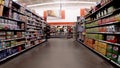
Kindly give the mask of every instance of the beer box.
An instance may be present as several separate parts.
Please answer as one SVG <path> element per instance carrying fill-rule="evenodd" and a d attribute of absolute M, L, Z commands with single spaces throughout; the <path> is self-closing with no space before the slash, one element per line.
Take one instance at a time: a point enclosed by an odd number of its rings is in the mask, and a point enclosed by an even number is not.
<path fill-rule="evenodd" d="M 101 52 L 101 47 L 96 47 L 99 49 L 97 50 L 100 54 Z"/>
<path fill-rule="evenodd" d="M 106 56 L 111 59 L 112 57 L 112 53 L 111 52 L 107 52 Z"/>
<path fill-rule="evenodd" d="M 95 49 L 97 52 L 98 50 L 98 46 L 96 44 Z"/>
<path fill-rule="evenodd" d="M 101 48 L 106 49 L 107 49 L 107 44 L 105 43 L 101 43 Z"/>
<path fill-rule="evenodd" d="M 104 55 L 106 55 L 106 49 L 102 49 L 101 47 L 101 53 Z"/>
<path fill-rule="evenodd" d="M 114 54 L 118 54 L 119 48 L 118 46 L 113 46 L 113 52 Z"/>
<path fill-rule="evenodd" d="M 97 46 L 98 44 L 98 47 L 101 47 L 101 42 L 98 42 Z"/>
<path fill-rule="evenodd" d="M 112 58 L 111 59 L 116 62 L 117 62 L 118 56 L 117 54 L 112 54 Z"/>
<path fill-rule="evenodd" d="M 110 45 L 110 43 L 107 47 L 107 52 L 108 52 L 112 53 L 113 49 L 113 45 Z"/>

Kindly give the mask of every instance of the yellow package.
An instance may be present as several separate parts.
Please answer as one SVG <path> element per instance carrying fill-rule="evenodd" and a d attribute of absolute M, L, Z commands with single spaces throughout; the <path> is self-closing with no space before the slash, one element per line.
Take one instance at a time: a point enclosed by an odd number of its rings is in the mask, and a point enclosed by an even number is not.
<path fill-rule="evenodd" d="M 104 55 L 106 55 L 106 49 L 101 49 L 101 53 Z"/>

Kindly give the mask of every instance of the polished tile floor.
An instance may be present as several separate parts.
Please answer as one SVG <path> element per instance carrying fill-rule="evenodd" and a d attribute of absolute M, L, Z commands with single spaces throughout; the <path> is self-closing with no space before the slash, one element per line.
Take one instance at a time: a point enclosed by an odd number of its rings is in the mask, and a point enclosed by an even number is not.
<path fill-rule="evenodd" d="M 76 42 L 72 39 L 59 39 L 55 38 L 57 39 L 49 39 L 49 42 L 41 44 L 43 45 L 41 47 L 41 45 L 34 48 L 26 52 L 11 60 L 1 65 L 0 64 L 0 68 L 114 68 L 113 66 L 106 61 L 104 60 L 100 57 L 92 52 L 82 45 Z"/>

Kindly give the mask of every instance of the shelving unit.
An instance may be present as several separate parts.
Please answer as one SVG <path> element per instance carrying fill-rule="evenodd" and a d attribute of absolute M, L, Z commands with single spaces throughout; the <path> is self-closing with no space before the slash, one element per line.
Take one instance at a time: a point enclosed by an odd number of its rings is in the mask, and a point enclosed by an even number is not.
<path fill-rule="evenodd" d="M 119 5 L 118 0 L 102 0 L 101 3 L 96 6 L 91 10 L 90 11 L 84 18 L 85 18 L 85 28 L 86 30 L 84 42 L 79 41 L 79 42 L 84 44 L 85 46 L 91 50 L 96 53 L 113 63 L 119 67 L 120 67 L 120 36 L 119 38 L 120 34 L 120 25 L 119 27 L 120 23 L 120 3 Z"/>
<path fill-rule="evenodd" d="M 78 41 L 85 46 L 92 51 L 105 59 L 114 64 L 118 66 L 119 68 L 120 66 L 120 65 L 114 61 L 109 58 L 108 58 L 104 55 L 95 50 L 90 47 L 89 47 L 84 44 L 82 43 L 84 42 L 82 42 Z"/>
<path fill-rule="evenodd" d="M 42 17 L 39 16 L 35 13 L 27 9 L 21 5 L 11 0 L 0 0 L 0 62 L 1 62 L 7 59 L 23 52 L 40 44 L 45 41 L 43 32 L 43 28 L 45 27 L 47 23 L 43 22 L 42 19 L 43 21 Z M 41 25 L 44 24 L 44 26 Z"/>

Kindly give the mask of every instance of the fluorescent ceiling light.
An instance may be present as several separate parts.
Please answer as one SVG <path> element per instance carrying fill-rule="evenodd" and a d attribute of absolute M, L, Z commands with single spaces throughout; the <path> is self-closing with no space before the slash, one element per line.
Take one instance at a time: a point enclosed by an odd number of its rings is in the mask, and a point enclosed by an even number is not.
<path fill-rule="evenodd" d="M 71 4 L 69 3 L 74 4 L 78 4 L 76 3 L 80 4 L 78 3 L 83 4 L 96 4 L 96 2 L 92 2 L 84 1 L 63 1 L 59 2 L 61 1 L 55 1 L 57 2 L 52 2 L 39 4 L 29 5 L 26 7 L 31 7 L 42 6 L 47 5 L 58 4 L 62 3 L 63 4 Z"/>
<path fill-rule="evenodd" d="M 14 0 L 12 1 L 16 1 L 18 0 Z"/>

